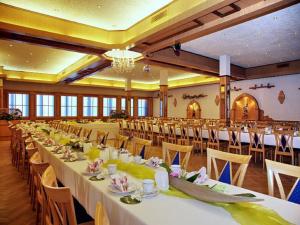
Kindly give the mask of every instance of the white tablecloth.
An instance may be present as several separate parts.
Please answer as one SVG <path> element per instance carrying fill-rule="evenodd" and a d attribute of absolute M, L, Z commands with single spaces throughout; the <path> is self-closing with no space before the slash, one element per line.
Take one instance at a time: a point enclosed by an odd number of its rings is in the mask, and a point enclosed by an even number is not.
<path fill-rule="evenodd" d="M 120 202 L 120 196 L 114 195 L 108 191 L 107 187 L 109 183 L 109 179 L 102 181 L 90 181 L 87 176 L 81 174 L 85 169 L 87 165 L 87 161 L 66 162 L 60 159 L 61 155 L 55 155 L 49 151 L 52 148 L 47 148 L 38 143 L 40 153 L 44 161 L 49 162 L 54 168 L 58 178 L 65 186 L 70 187 L 72 194 L 81 204 L 86 210 L 88 214 L 94 217 L 95 210 L 97 201 L 101 201 L 104 205 L 108 212 L 109 219 L 113 225 L 180 225 L 187 224 L 191 225 L 208 224 L 238 224 L 228 212 L 222 208 L 213 206 L 196 200 L 179 198 L 162 194 L 152 199 L 144 199 L 141 204 L 133 205 L 127 205 Z M 227 193 L 252 193 L 261 198 L 265 199 L 261 204 L 278 212 L 282 217 L 295 224 L 300 224 L 300 205 L 244 189 L 229 185 L 227 185 L 228 188 Z M 209 182 L 217 182 L 211 180 Z"/>

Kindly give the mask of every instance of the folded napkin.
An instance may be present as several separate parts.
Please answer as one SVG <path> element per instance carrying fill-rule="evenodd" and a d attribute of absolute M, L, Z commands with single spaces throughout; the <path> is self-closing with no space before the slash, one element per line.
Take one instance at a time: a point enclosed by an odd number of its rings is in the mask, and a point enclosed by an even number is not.
<path fill-rule="evenodd" d="M 146 164 L 149 166 L 157 168 L 158 167 L 159 167 L 162 162 L 162 160 L 160 158 L 156 157 L 151 157 L 147 162 Z"/>
<path fill-rule="evenodd" d="M 111 176 L 111 183 L 113 187 L 122 192 L 124 192 L 128 191 L 129 184 L 128 183 L 128 179 L 126 175 L 116 174 Z"/>
<path fill-rule="evenodd" d="M 103 160 L 101 159 L 99 159 L 93 162 L 89 162 L 87 168 L 87 172 L 92 173 L 98 172 L 99 171 L 102 164 L 103 164 Z"/>

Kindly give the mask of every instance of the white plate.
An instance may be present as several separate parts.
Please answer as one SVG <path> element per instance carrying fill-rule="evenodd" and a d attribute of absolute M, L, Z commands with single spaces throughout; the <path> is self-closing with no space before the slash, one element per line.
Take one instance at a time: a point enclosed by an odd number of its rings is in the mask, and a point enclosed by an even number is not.
<path fill-rule="evenodd" d="M 95 176 L 101 173 L 101 170 L 98 171 L 93 173 L 92 172 L 88 172 L 86 171 L 82 172 L 83 175 L 90 176 Z"/>
<path fill-rule="evenodd" d="M 115 194 L 122 195 L 127 195 L 132 193 L 136 191 L 136 186 L 132 184 L 129 184 L 128 191 L 124 192 L 122 192 L 113 186 L 111 185 L 108 186 L 109 191 Z"/>
<path fill-rule="evenodd" d="M 152 192 L 146 193 L 142 192 L 142 197 L 145 198 L 150 198 L 154 197 L 158 195 L 159 191 L 157 188 L 154 188 Z"/>

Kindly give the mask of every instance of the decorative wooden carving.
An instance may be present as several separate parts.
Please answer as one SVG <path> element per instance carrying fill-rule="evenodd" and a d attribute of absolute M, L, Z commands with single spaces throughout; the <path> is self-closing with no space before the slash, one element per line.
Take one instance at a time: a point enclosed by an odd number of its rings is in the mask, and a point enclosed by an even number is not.
<path fill-rule="evenodd" d="M 260 85 L 255 84 L 254 86 L 248 88 L 250 89 L 257 90 L 255 89 L 264 88 L 268 88 L 269 89 L 275 87 L 275 85 L 271 85 L 270 83 L 267 83 L 267 85 L 260 84 Z"/>
<path fill-rule="evenodd" d="M 187 118 L 190 119 L 200 119 L 201 117 L 201 110 L 200 105 L 197 101 L 193 100 L 188 104 L 187 109 Z"/>
<path fill-rule="evenodd" d="M 278 95 L 278 102 L 279 100 L 280 104 L 283 104 L 285 100 L 285 95 L 283 91 L 284 90 L 281 90 Z"/>
<path fill-rule="evenodd" d="M 177 105 L 177 100 L 178 99 L 174 98 L 173 103 L 174 107 L 178 106 Z"/>
<path fill-rule="evenodd" d="M 207 95 L 201 94 L 197 95 L 193 95 L 183 94 L 182 98 L 185 99 L 196 99 L 200 98 L 207 97 Z"/>
<path fill-rule="evenodd" d="M 241 91 L 242 89 L 243 88 L 238 88 L 234 86 L 234 87 L 229 90 L 234 91 Z"/>
<path fill-rule="evenodd" d="M 254 120 L 259 120 L 262 115 L 262 110 L 260 110 L 256 99 L 252 96 L 248 94 L 244 93 L 243 93 L 235 99 L 231 110 L 231 120 L 237 121 Z"/>
<path fill-rule="evenodd" d="M 220 96 L 218 95 L 216 95 L 215 100 L 215 104 L 218 106 L 220 102 Z"/>

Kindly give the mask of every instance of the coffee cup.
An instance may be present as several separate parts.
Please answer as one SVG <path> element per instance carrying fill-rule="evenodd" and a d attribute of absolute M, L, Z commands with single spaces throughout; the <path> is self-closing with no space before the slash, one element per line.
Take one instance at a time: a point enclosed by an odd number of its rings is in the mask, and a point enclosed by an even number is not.
<path fill-rule="evenodd" d="M 143 189 L 144 193 L 149 193 L 153 192 L 154 188 L 154 180 L 150 179 L 144 179 L 143 182 Z"/>
<path fill-rule="evenodd" d="M 142 159 L 142 157 L 140 156 L 135 156 L 134 158 L 134 162 L 138 164 L 140 164 Z"/>
<path fill-rule="evenodd" d="M 117 169 L 117 165 L 115 164 L 108 164 L 107 168 L 108 170 L 109 175 L 112 175 L 116 173 Z"/>

